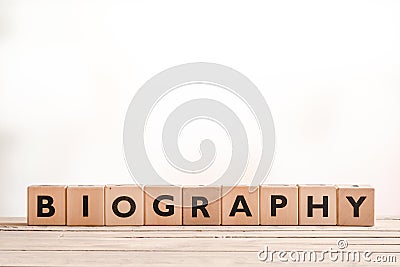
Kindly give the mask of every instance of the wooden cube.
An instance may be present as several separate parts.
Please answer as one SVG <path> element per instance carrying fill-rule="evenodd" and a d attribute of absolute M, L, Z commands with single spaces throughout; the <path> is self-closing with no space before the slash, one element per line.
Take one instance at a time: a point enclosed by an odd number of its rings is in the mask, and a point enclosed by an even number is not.
<path fill-rule="evenodd" d="M 175 186 L 144 186 L 145 196 L 145 225 L 182 225 L 182 188 Z"/>
<path fill-rule="evenodd" d="M 375 221 L 374 214 L 374 190 L 371 186 L 365 185 L 339 185 L 337 192 L 338 214 L 338 225 L 349 226 L 373 226 Z"/>
<path fill-rule="evenodd" d="M 100 226 L 104 225 L 104 186 L 68 186 L 67 191 L 67 225 L 76 226 Z"/>
<path fill-rule="evenodd" d="M 183 187 L 183 225 L 221 225 L 221 187 Z"/>
<path fill-rule="evenodd" d="M 105 188 L 105 225 L 144 225 L 144 195 L 143 190 L 140 186 L 134 185 L 107 185 Z"/>
<path fill-rule="evenodd" d="M 66 186 L 40 185 L 35 186 L 28 186 L 28 225 L 66 225 Z"/>
<path fill-rule="evenodd" d="M 259 191 L 258 187 L 240 186 L 231 187 L 229 186 L 222 186 L 222 225 L 259 225 Z"/>
<path fill-rule="evenodd" d="M 297 185 L 261 185 L 260 188 L 260 225 L 298 225 L 298 189 Z"/>
<path fill-rule="evenodd" d="M 299 225 L 337 225 L 337 216 L 336 193 L 336 187 L 333 185 L 299 185 L 298 193 L 299 195 Z"/>

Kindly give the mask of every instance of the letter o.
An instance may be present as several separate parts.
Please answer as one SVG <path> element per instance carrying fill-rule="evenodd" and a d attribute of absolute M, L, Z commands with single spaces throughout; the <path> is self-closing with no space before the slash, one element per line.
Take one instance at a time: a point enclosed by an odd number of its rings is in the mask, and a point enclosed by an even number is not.
<path fill-rule="evenodd" d="M 136 205 L 133 199 L 127 196 L 120 196 L 113 201 L 112 205 L 112 209 L 115 215 L 122 218 L 131 217 L 129 216 L 133 215 L 136 209 Z M 118 204 L 122 201 L 127 201 L 130 205 L 130 209 L 128 212 L 124 213 L 120 212 L 118 209 Z"/>

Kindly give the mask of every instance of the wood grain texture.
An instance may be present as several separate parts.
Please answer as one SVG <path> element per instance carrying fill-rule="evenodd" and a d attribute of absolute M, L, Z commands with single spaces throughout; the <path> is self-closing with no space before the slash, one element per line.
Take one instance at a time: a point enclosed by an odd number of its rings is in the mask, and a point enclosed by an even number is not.
<path fill-rule="evenodd" d="M 145 200 L 145 215 L 144 219 L 145 225 L 182 225 L 182 187 L 170 186 L 145 186 L 145 194 L 144 192 Z"/>
<path fill-rule="evenodd" d="M 67 186 L 67 225 L 72 226 L 100 226 L 104 225 L 104 186 Z M 86 202 L 87 205 L 84 204 L 84 198 Z"/>
<path fill-rule="evenodd" d="M 299 215 L 298 219 L 299 225 L 337 225 L 337 207 L 336 192 L 337 188 L 333 185 L 298 185 L 298 195 L 299 199 L 298 201 L 299 207 L 298 211 Z M 321 205 L 325 202 L 326 207 L 322 209 Z M 311 214 L 308 213 L 309 209 L 311 210 Z"/>
<path fill-rule="evenodd" d="M 298 189 L 296 185 L 264 185 L 259 187 L 260 193 L 260 205 L 260 225 L 298 225 Z M 275 203 L 275 212 L 273 212 L 274 208 Z"/>
<path fill-rule="evenodd" d="M 222 225 L 259 225 L 259 187 L 250 188 L 247 186 L 234 186 L 236 187 L 222 186 L 222 212 L 221 216 Z"/>
<path fill-rule="evenodd" d="M 105 189 L 105 225 L 109 226 L 120 225 L 144 225 L 144 192 L 140 186 L 132 185 L 106 185 L 104 191 Z M 115 203 L 119 203 L 117 204 L 114 206 Z"/>
<path fill-rule="evenodd" d="M 338 185 L 337 196 L 337 211 L 338 225 L 347 226 L 373 226 L 375 219 L 374 194 L 375 190 L 371 186 L 367 185 Z"/>
<path fill-rule="evenodd" d="M 66 225 L 66 186 L 46 185 L 37 185 L 35 186 L 29 186 L 27 190 L 28 192 L 28 225 Z M 41 211 L 50 216 L 39 216 L 38 211 L 38 202 L 41 197 L 46 199 L 40 199 L 41 204 L 45 204 Z M 51 212 L 50 208 L 54 209 Z M 49 206 L 45 205 L 48 204 Z"/>
<path fill-rule="evenodd" d="M 194 187 L 183 187 L 183 219 L 183 225 L 221 225 L 221 187 L 200 187 L 196 186 Z M 193 215 L 193 207 L 198 207 L 205 204 L 203 201 L 207 201 L 206 205 L 201 209 L 199 208 L 195 209 L 195 213 Z M 193 203 L 194 199 L 196 201 Z"/>
<path fill-rule="evenodd" d="M 375 226 L 371 227 L 323 226 L 114 226 L 110 227 L 58 226 L 27 226 L 25 218 L 0 218 L 0 266 L 108 266 L 112 265 L 141 266 L 145 265 L 158 266 L 221 266 L 244 265 L 266 265 L 257 259 L 257 252 L 266 245 L 275 250 L 310 250 L 321 251 L 337 247 L 337 240 L 342 239 L 348 240 L 348 250 L 368 250 L 373 252 L 373 256 L 384 255 L 397 257 L 397 263 L 378 264 L 373 262 L 349 263 L 332 263 L 328 261 L 324 262 L 323 266 L 398 266 L 400 259 L 400 220 L 377 220 Z M 275 262 L 272 266 L 282 266 L 282 263 Z M 308 263 L 301 266 L 308 266 L 312 264 Z"/>

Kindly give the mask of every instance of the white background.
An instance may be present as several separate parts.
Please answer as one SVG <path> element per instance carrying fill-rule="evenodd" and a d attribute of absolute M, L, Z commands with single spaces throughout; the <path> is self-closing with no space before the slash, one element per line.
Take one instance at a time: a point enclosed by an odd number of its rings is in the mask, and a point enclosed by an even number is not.
<path fill-rule="evenodd" d="M 124 160 L 122 142 L 122 134 L 125 112 L 137 89 L 147 80 L 160 71 L 178 64 L 200 61 L 220 63 L 232 67 L 249 77 L 259 88 L 269 105 L 275 121 L 277 144 L 274 162 L 267 183 L 370 183 L 376 188 L 376 212 L 378 217 L 391 216 L 400 217 L 399 193 L 400 177 L 400 1 L 184 1 L 93 1 L 50 1 L 0 1 L 0 216 L 26 216 L 26 187 L 30 184 L 99 184 L 132 182 Z"/>

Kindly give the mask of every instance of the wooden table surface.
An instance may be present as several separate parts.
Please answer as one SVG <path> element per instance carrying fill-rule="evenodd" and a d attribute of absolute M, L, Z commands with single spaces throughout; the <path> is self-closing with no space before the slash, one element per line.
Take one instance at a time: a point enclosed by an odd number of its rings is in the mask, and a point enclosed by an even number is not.
<path fill-rule="evenodd" d="M 334 262 L 328 259 L 321 263 L 325 266 L 400 266 L 400 220 L 377 220 L 375 227 L 294 226 L 159 226 L 95 227 L 39 226 L 27 226 L 24 218 L 0 218 L 0 266 L 88 266 L 119 265 L 123 264 L 131 266 L 143 265 L 164 266 L 188 265 L 193 266 L 205 265 L 210 266 L 254 265 L 258 264 L 282 266 L 282 262 L 275 256 L 273 265 L 268 260 L 264 262 L 258 259 L 258 252 L 268 246 L 268 250 L 294 252 L 291 256 L 301 255 L 299 251 L 315 251 L 319 252 L 331 249 L 339 251 L 372 251 L 371 262 Z M 338 249 L 338 240 L 345 240 L 348 244 L 348 248 Z M 378 260 L 395 261 L 397 262 L 376 263 Z M 308 266 L 312 263 L 306 262 L 301 266 Z"/>

